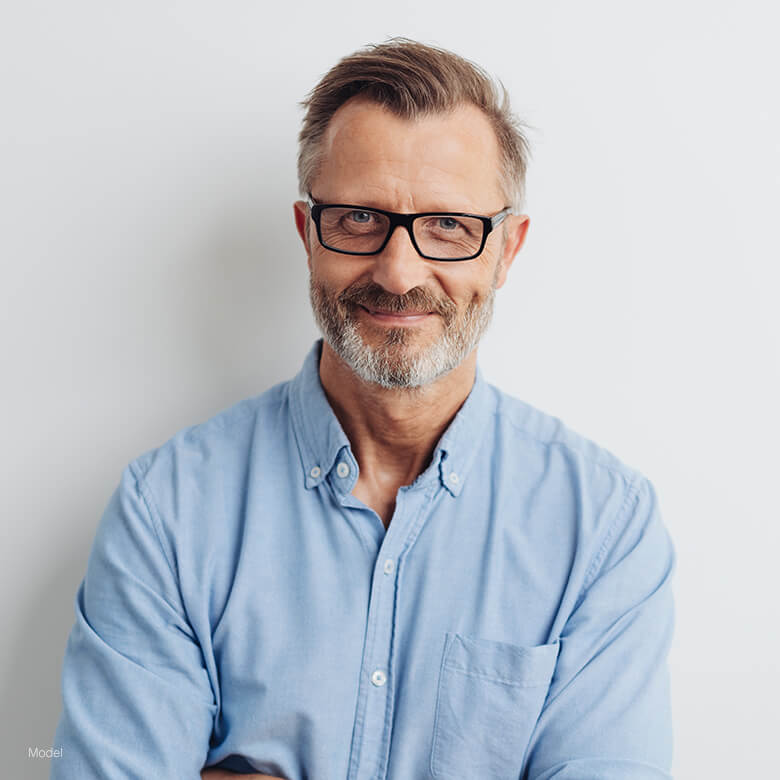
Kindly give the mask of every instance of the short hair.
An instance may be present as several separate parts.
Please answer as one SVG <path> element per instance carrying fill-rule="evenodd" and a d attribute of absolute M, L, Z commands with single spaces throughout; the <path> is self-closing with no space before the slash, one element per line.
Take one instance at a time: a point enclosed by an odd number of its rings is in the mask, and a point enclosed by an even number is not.
<path fill-rule="evenodd" d="M 382 106 L 401 118 L 412 119 L 426 115 L 447 113 L 464 104 L 472 104 L 483 111 L 495 131 L 500 153 L 499 181 L 509 205 L 516 209 L 521 208 L 525 192 L 525 177 L 530 151 L 522 124 L 510 109 L 508 93 L 501 82 L 493 80 L 480 66 L 447 50 L 397 36 L 381 44 L 368 46 L 342 59 L 327 72 L 301 103 L 306 110 L 299 138 L 298 169 L 299 188 L 302 196 L 309 192 L 321 164 L 322 142 L 329 122 L 338 109 L 351 98 L 360 95 Z"/>

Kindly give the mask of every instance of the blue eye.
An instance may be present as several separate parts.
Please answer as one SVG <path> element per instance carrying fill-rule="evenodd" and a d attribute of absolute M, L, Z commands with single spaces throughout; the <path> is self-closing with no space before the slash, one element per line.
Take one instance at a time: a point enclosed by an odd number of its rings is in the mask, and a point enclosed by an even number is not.
<path fill-rule="evenodd" d="M 458 221 L 451 217 L 441 217 L 439 220 L 439 227 L 445 230 L 452 230 L 456 229 L 459 225 Z"/>
<path fill-rule="evenodd" d="M 372 216 L 370 212 L 364 211 L 353 211 L 348 215 L 352 221 L 365 224 L 370 221 Z"/>

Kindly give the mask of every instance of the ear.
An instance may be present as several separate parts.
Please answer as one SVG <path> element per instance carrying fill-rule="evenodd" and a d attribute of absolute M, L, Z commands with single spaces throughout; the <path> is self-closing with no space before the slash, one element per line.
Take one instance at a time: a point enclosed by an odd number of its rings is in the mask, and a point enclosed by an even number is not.
<path fill-rule="evenodd" d="M 530 223 L 530 219 L 528 215 L 517 215 L 505 219 L 506 229 L 506 238 L 501 256 L 499 259 L 500 266 L 496 284 L 496 288 L 502 287 L 505 282 L 509 270 L 516 256 L 524 244 L 527 233 Z"/>
<path fill-rule="evenodd" d="M 309 264 L 311 263 L 311 255 L 308 230 L 307 230 L 309 214 L 309 208 L 305 201 L 296 201 L 293 205 L 295 222 L 297 230 L 305 248 Z"/>

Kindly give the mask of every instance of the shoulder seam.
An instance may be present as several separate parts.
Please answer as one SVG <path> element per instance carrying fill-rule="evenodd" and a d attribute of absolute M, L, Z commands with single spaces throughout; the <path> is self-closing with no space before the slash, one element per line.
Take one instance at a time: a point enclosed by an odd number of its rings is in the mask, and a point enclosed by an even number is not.
<path fill-rule="evenodd" d="M 512 417 L 507 415 L 504 419 L 508 420 L 517 431 L 527 439 L 547 448 L 557 446 L 580 455 L 591 464 L 604 469 L 620 477 L 630 487 L 636 481 L 641 479 L 641 473 L 626 464 L 621 463 L 619 467 L 612 465 L 587 454 L 582 448 L 575 447 L 568 443 L 559 439 L 549 440 L 542 439 L 532 434 Z M 497 408 L 494 412 L 495 417 L 502 417 Z M 593 446 L 598 448 L 600 446 L 594 442 Z M 565 427 L 565 423 L 560 424 Z"/>
<path fill-rule="evenodd" d="M 171 559 L 162 540 L 163 539 L 161 517 L 150 489 L 145 480 L 142 474 L 137 471 L 137 465 L 132 461 L 128 466 L 136 481 L 137 488 L 149 515 L 154 533 L 161 551 L 172 574 L 178 585 L 179 580 L 175 565 Z"/>
<path fill-rule="evenodd" d="M 605 536 L 603 541 L 585 573 L 582 586 L 578 595 L 576 603 L 580 603 L 586 590 L 590 587 L 608 551 L 609 546 L 621 522 L 628 513 L 629 507 L 637 502 L 643 478 L 639 475 L 629 486 L 625 496 Z"/>

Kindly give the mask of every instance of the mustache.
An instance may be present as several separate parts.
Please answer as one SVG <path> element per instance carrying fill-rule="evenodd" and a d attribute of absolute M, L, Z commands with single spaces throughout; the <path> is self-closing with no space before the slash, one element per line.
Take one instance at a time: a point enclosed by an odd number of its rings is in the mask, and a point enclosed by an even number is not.
<path fill-rule="evenodd" d="M 448 299 L 442 300 L 420 286 L 413 288 L 403 295 L 396 295 L 388 292 L 379 285 L 373 282 L 360 282 L 349 286 L 338 295 L 338 302 L 345 307 L 360 305 L 369 308 L 373 308 L 394 313 L 402 313 L 406 311 L 433 311 L 443 316 L 447 322 L 456 314 L 456 305 Z"/>

